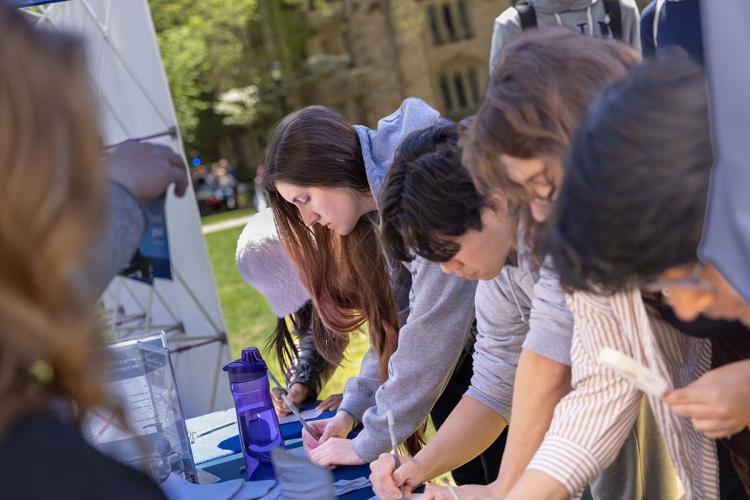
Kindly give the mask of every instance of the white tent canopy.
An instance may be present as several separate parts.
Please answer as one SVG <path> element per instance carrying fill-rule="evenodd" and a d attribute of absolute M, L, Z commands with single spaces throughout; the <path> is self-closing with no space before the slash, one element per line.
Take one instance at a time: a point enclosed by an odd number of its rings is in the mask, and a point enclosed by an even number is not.
<path fill-rule="evenodd" d="M 172 357 L 185 414 L 190 417 L 233 406 L 231 395 L 220 367 L 231 359 L 222 313 L 201 228 L 194 192 L 190 187 L 184 197 L 178 198 L 170 191 L 165 205 L 172 272 L 172 280 L 156 279 L 152 285 L 121 277 L 115 278 L 103 295 L 111 331 L 116 339 L 164 329 L 171 349 L 200 344 L 189 350 L 173 353 Z M 29 12 L 38 17 L 38 25 L 53 29 L 75 32 L 85 39 L 93 87 L 99 100 L 101 134 L 105 144 L 113 144 L 131 138 L 147 136 L 177 127 L 177 120 L 163 67 L 147 0 L 72 0 L 34 8 Z M 153 140 L 170 146 L 180 154 L 184 154 L 179 131 L 176 136 Z"/>

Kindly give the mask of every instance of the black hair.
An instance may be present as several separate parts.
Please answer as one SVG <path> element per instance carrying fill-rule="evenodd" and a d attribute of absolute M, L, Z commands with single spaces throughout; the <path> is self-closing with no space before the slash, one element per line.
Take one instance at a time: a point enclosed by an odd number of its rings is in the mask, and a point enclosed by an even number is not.
<path fill-rule="evenodd" d="M 275 330 L 266 342 L 266 349 L 271 350 L 275 353 L 282 371 L 286 376 L 299 359 L 299 352 L 295 340 L 296 336 L 300 344 L 303 336 L 312 335 L 316 352 L 325 360 L 320 378 L 314 381 L 317 385 L 310 388 L 311 392 L 317 395 L 321 389 L 320 384 L 329 378 L 344 359 L 349 340 L 347 335 L 337 335 L 326 328 L 316 313 L 311 300 L 307 301 L 302 307 L 292 314 L 288 318 L 278 318 Z M 293 331 L 290 331 L 287 319 L 291 323 Z"/>
<path fill-rule="evenodd" d="M 459 143 L 460 125 L 451 124 L 432 127 L 415 132 L 409 135 L 399 148 L 384 183 L 380 198 L 381 214 L 381 237 L 387 254 L 392 258 L 403 261 L 411 261 L 415 254 L 435 262 L 449 261 L 460 249 L 460 245 L 444 237 L 459 237 L 471 229 L 482 230 L 481 211 L 489 203 L 476 189 L 468 172 L 461 162 L 461 150 Z"/>
<path fill-rule="evenodd" d="M 705 81 L 702 68 L 683 52 L 670 52 L 638 67 L 600 96 L 578 128 L 565 161 L 565 175 L 545 241 L 564 288 L 599 293 L 611 293 L 648 282 L 670 267 L 696 261 L 704 221 L 710 172 L 713 162 Z"/>

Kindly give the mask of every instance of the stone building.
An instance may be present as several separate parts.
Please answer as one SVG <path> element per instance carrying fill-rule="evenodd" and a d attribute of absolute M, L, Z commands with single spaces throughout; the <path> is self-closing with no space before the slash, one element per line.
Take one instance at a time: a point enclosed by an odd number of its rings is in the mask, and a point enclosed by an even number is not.
<path fill-rule="evenodd" d="M 328 0 L 326 11 L 314 10 L 307 13 L 316 31 L 307 44 L 308 64 L 315 68 L 316 76 L 306 100 L 336 108 L 352 121 L 374 126 L 378 119 L 391 113 L 406 96 L 419 96 L 446 116 L 456 119 L 471 115 L 478 108 L 488 76 L 488 62 L 493 23 L 496 16 L 511 4 L 510 0 Z"/>

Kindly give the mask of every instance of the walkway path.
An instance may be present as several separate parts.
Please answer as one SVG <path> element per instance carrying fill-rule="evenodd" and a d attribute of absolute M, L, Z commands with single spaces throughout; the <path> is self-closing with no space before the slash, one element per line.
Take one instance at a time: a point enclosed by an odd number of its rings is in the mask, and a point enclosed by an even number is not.
<path fill-rule="evenodd" d="M 244 216 L 246 217 L 241 217 L 211 224 L 205 225 L 202 228 L 203 234 L 208 234 L 245 225 L 250 220 L 251 216 Z"/>

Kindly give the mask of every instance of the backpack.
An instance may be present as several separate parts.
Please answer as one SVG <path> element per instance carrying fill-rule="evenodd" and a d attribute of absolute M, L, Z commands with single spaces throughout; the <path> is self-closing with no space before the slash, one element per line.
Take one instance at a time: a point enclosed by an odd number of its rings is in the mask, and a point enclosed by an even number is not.
<path fill-rule="evenodd" d="M 609 27 L 613 38 L 623 41 L 622 22 L 622 14 L 619 0 L 602 0 L 604 5 L 605 11 L 610 18 Z M 522 30 L 537 27 L 537 21 L 534 7 L 530 4 L 528 0 L 518 0 L 513 2 L 513 7 L 518 12 Z"/>

